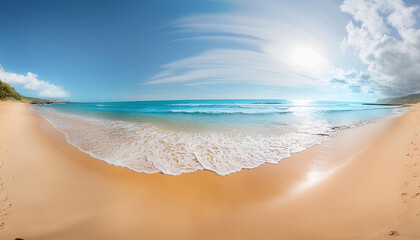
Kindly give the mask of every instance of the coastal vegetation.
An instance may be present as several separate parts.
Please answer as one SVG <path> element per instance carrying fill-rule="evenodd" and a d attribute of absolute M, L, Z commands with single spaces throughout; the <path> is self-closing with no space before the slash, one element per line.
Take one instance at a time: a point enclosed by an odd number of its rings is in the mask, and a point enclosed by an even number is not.
<path fill-rule="evenodd" d="M 22 101 L 24 97 L 17 92 L 16 92 L 14 88 L 8 84 L 3 82 L 0 79 L 0 100 L 3 101 L 7 100 L 10 101 Z"/>
<path fill-rule="evenodd" d="M 0 79 L 0 101 L 19 101 L 26 102 L 34 104 L 44 104 L 55 103 L 59 103 L 59 101 L 42 99 L 41 98 L 27 97 L 24 96 L 18 93 L 12 86 L 8 84 L 3 82 Z"/>

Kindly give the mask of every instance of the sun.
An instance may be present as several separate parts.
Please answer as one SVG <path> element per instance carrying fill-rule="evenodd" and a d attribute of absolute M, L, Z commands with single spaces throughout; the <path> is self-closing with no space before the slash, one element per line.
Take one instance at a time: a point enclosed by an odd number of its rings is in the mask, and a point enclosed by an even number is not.
<path fill-rule="evenodd" d="M 310 71 L 314 71 L 319 70 L 327 64 L 327 60 L 325 56 L 319 51 L 314 48 L 307 46 L 303 46 L 299 45 L 301 46 L 296 46 L 291 49 L 290 63 L 296 66 Z"/>

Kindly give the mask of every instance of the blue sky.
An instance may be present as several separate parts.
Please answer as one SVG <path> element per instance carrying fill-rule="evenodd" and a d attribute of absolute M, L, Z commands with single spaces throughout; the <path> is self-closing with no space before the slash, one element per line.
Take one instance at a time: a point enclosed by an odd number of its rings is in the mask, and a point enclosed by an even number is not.
<path fill-rule="evenodd" d="M 169 0 L 149 1 L 18 1 L 0 0 L 0 78 L 11 84 L 24 95 L 78 101 L 123 101 L 130 100 L 248 98 L 370 101 L 383 97 L 401 95 L 420 91 L 420 55 L 419 11 L 414 1 L 403 2 L 398 0 L 372 1 L 349 0 L 343 1 L 323 0 L 321 5 L 318 1 L 257 1 L 240 0 L 224 1 Z"/>

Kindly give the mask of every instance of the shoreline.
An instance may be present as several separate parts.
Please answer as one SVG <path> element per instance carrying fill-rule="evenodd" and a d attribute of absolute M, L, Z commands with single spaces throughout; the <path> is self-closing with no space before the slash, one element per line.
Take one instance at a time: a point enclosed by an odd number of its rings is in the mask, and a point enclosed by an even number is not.
<path fill-rule="evenodd" d="M 182 172 L 178 174 L 165 173 L 161 171 L 155 172 L 149 172 L 137 171 L 127 166 L 119 165 L 109 162 L 102 158 L 88 151 L 85 151 L 75 144 L 71 142 L 67 134 L 63 131 L 54 126 L 54 123 L 47 119 L 42 117 L 41 115 L 35 114 L 51 125 L 54 129 L 56 131 L 62 134 L 65 138 L 67 143 L 78 149 L 79 151 L 84 153 L 97 160 L 104 162 L 109 165 L 117 167 L 121 167 L 126 168 L 132 171 L 137 173 L 148 174 L 160 174 L 172 176 L 177 176 L 191 173 L 195 172 L 206 171 L 217 174 L 217 175 L 222 177 L 228 175 L 237 173 L 241 171 L 247 170 L 251 170 L 259 167 L 263 165 L 271 164 L 274 165 L 278 164 L 282 160 L 290 158 L 294 155 L 301 152 L 306 151 L 311 148 L 315 147 L 324 143 L 336 137 L 343 131 L 347 131 L 353 129 L 380 122 L 381 121 L 386 121 L 390 122 L 394 119 L 399 117 L 398 115 L 394 115 L 379 119 L 372 120 L 359 124 L 352 125 L 338 131 L 336 135 L 328 137 L 330 138 L 320 143 L 317 143 L 307 148 L 302 150 L 292 151 L 290 152 L 290 156 L 282 158 L 275 163 L 267 162 L 262 163 L 255 167 L 250 168 L 244 167 L 237 171 L 225 174 L 220 174 L 216 171 L 209 169 L 197 169 L 193 171 L 189 172 Z M 49 128 L 51 126 L 45 126 L 45 128 Z M 52 130 L 46 129 L 47 132 Z M 30 110 L 34 111 L 33 109 Z"/>
<path fill-rule="evenodd" d="M 163 238 L 184 239 L 278 239 L 282 237 L 289 239 L 383 239 L 394 231 L 404 239 L 420 235 L 416 228 L 419 222 L 420 208 L 415 203 L 418 165 L 414 165 L 419 155 L 406 147 L 420 142 L 416 135 L 420 130 L 415 124 L 420 105 L 413 106 L 415 110 L 393 120 L 389 119 L 355 128 L 341 131 L 339 135 L 325 142 L 281 160 L 276 164 L 266 164 L 222 177 L 208 171 L 200 171 L 176 176 L 140 173 L 121 167 L 114 166 L 93 158 L 66 142 L 65 136 L 52 127 L 49 122 L 34 114 L 25 103 L 0 103 L 0 145 L 2 168 L 0 173 L 3 185 L 2 198 L 7 192 L 7 198 L 1 205 L 7 215 L 2 214 L 1 221 L 5 223 L 0 229 L 0 238 L 47 239 L 117 239 L 128 238 L 159 239 Z M 410 216 L 405 217 L 408 205 Z M 409 175 L 410 184 L 405 184 Z"/>
<path fill-rule="evenodd" d="M 235 129 L 226 127 L 227 131 L 209 130 L 197 132 L 178 128 L 172 129 L 149 123 L 130 122 L 130 120 L 106 119 L 97 118 L 83 115 L 79 116 L 65 113 L 65 118 L 50 109 L 30 107 L 36 114 L 44 119 L 65 136 L 68 143 L 94 158 L 101 160 L 111 165 L 125 167 L 133 171 L 151 174 L 160 172 L 167 175 L 179 175 L 204 170 L 212 171 L 219 175 L 224 176 L 247 169 L 253 169 L 268 163 L 276 164 L 283 159 L 288 158 L 293 154 L 303 151 L 329 140 L 344 130 L 355 128 L 368 124 L 397 116 L 404 112 L 404 108 L 393 110 L 391 115 L 377 114 L 376 118 L 366 120 L 343 122 L 339 125 L 326 124 L 322 127 L 311 125 L 311 130 L 296 130 L 294 124 L 276 133 L 274 128 L 270 130 L 264 129 L 255 134 L 254 130 L 242 128 Z M 123 127 L 119 128 L 109 127 L 109 125 L 126 126 L 130 131 Z M 101 119 L 105 124 L 93 123 Z M 213 159 L 212 156 L 217 156 L 221 161 Z M 160 159 L 170 159 L 172 156 L 172 162 Z M 83 136 L 90 136 L 88 140 Z"/>

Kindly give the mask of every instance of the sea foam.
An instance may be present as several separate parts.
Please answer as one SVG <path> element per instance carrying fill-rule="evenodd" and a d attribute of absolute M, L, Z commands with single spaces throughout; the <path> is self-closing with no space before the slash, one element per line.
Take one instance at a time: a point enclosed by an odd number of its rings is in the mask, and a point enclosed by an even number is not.
<path fill-rule="evenodd" d="M 276 163 L 285 157 L 289 157 L 291 153 L 298 152 L 324 141 L 337 133 L 338 129 L 331 128 L 326 124 L 312 124 L 308 126 L 301 126 L 300 131 L 283 134 L 279 133 L 265 133 L 254 131 L 235 130 L 220 132 L 191 132 L 173 131 L 157 127 L 151 124 L 111 120 L 106 120 L 55 111 L 50 109 L 34 108 L 36 112 L 46 119 L 56 128 L 65 134 L 68 142 L 94 157 L 114 165 L 126 167 L 138 172 L 153 173 L 160 172 L 166 174 L 174 175 L 201 170 L 209 170 L 221 175 L 227 175 L 245 169 L 254 168 L 264 163 Z"/>
<path fill-rule="evenodd" d="M 201 170 L 209 170 L 221 175 L 227 175 L 241 170 L 254 168 L 264 163 L 276 163 L 292 154 L 306 149 L 329 139 L 343 129 L 365 124 L 398 109 L 384 109 L 380 106 L 364 106 L 360 104 L 313 104 L 309 106 L 297 106 L 273 102 L 227 103 L 223 101 L 183 103 L 164 102 L 96 103 L 69 104 L 53 106 L 36 106 L 32 108 L 56 128 L 65 134 L 68 142 L 94 157 L 113 165 L 126 167 L 136 172 L 153 173 L 161 172 L 165 174 L 176 175 Z M 191 131 L 174 127 L 167 127 L 157 124 L 161 121 L 154 121 L 155 117 L 182 120 L 184 125 L 192 125 L 188 121 L 198 121 L 202 124 L 214 122 L 209 129 L 195 128 Z M 245 125 L 257 124 L 257 128 L 244 129 L 219 126 L 221 120 L 224 124 L 239 125 L 246 119 Z M 134 118 L 130 114 L 150 115 L 150 119 Z"/>

